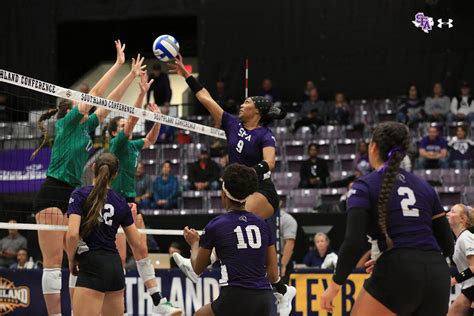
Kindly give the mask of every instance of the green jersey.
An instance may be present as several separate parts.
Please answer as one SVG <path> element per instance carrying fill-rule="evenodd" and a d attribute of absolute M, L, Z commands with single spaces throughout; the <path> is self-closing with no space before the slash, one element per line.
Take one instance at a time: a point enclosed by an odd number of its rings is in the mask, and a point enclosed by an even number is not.
<path fill-rule="evenodd" d="M 118 158 L 119 162 L 119 171 L 117 176 L 112 183 L 112 189 L 127 198 L 134 198 L 136 195 L 135 182 L 136 168 L 138 164 L 138 159 L 140 151 L 144 145 L 144 139 L 134 140 L 129 140 L 122 129 L 110 142 L 110 152 Z"/>
<path fill-rule="evenodd" d="M 89 134 L 96 129 L 99 124 L 98 117 L 94 114 L 90 115 L 88 119 L 81 124 L 80 122 L 84 115 L 79 112 L 78 106 L 74 106 L 72 110 L 67 113 L 66 116 L 58 120 L 55 125 L 56 134 L 51 154 L 51 160 L 48 169 L 47 175 L 58 180 L 65 182 L 75 187 L 81 186 L 81 178 L 84 167 L 89 157 L 89 153 L 93 147 L 93 142 Z"/>

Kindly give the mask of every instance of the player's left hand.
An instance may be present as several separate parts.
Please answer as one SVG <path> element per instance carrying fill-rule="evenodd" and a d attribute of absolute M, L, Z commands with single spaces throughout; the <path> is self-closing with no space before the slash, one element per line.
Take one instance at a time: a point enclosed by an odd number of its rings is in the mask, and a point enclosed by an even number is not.
<path fill-rule="evenodd" d="M 149 90 L 151 86 L 151 85 L 154 81 L 154 79 L 150 79 L 152 80 L 148 81 L 148 74 L 144 71 L 143 70 L 140 74 L 140 81 L 139 83 L 140 91 L 142 94 L 146 94 Z"/>
<path fill-rule="evenodd" d="M 341 286 L 337 284 L 333 281 L 331 279 L 329 286 L 324 292 L 321 296 L 321 298 L 320 305 L 322 309 L 331 312 L 333 311 L 333 306 L 332 302 L 334 298 L 338 293 L 341 287 Z"/>
<path fill-rule="evenodd" d="M 77 259 L 76 261 L 74 257 L 72 260 L 69 260 L 69 269 L 71 274 L 75 276 L 77 276 L 79 271 Z"/>
<path fill-rule="evenodd" d="M 190 246 L 195 243 L 198 242 L 199 242 L 200 237 L 198 233 L 195 229 L 191 228 L 191 230 L 187 225 L 184 229 L 184 237 L 187 242 Z"/>
<path fill-rule="evenodd" d="M 143 65 L 144 59 L 144 57 L 140 57 L 140 54 L 138 54 L 136 59 L 134 58 L 132 58 L 131 74 L 132 72 L 135 77 L 136 77 L 140 76 L 142 73 L 146 73 L 146 65 Z"/>

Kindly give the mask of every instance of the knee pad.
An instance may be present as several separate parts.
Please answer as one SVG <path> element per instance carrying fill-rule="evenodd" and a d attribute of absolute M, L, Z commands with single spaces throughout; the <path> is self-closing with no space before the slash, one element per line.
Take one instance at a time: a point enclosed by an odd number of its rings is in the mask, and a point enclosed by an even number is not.
<path fill-rule="evenodd" d="M 149 257 L 146 257 L 146 258 L 136 261 L 137 267 L 138 272 L 141 278 L 144 283 L 155 278 L 155 272 L 153 266 Z"/>
<path fill-rule="evenodd" d="M 69 276 L 69 288 L 75 288 L 77 280 L 77 276 L 74 276 L 74 275 L 70 273 Z"/>
<path fill-rule="evenodd" d="M 61 269 L 59 268 L 44 268 L 43 270 L 42 281 L 42 286 L 43 294 L 56 294 L 61 292 L 62 284 L 61 273 Z"/>

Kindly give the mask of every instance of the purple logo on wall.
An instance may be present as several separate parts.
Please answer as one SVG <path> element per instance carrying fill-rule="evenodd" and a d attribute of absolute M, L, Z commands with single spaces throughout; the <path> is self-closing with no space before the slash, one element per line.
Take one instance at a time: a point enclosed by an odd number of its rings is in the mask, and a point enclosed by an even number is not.
<path fill-rule="evenodd" d="M 434 24 L 434 21 L 432 17 L 426 16 L 421 12 L 420 12 L 415 15 L 415 20 L 411 22 L 416 26 L 414 27 L 420 28 L 423 32 L 428 33 L 431 31 Z"/>

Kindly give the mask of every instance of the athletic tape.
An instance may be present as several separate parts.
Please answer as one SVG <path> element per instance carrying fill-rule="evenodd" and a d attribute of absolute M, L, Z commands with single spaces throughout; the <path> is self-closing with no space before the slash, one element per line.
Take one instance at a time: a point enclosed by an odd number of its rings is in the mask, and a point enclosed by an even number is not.
<path fill-rule="evenodd" d="M 62 231 L 66 232 L 68 230 L 68 226 L 62 225 L 33 224 L 25 223 L 12 223 L 0 222 L 0 229 L 7 229 L 28 230 L 32 230 L 55 231 Z M 161 229 L 138 229 L 140 233 L 144 233 L 148 235 L 162 235 L 179 236 L 183 236 L 183 230 Z M 120 227 L 117 233 L 122 233 L 123 231 Z M 201 235 L 202 231 L 196 231 Z"/>
<path fill-rule="evenodd" d="M 133 106 L 99 97 L 73 90 L 65 88 L 16 73 L 0 69 L 0 82 L 9 83 L 21 87 L 77 102 L 82 102 L 126 115 L 131 115 L 136 117 L 186 130 L 219 138 L 226 139 L 225 132 L 219 129 L 203 125 L 173 117 L 137 108 Z"/>

